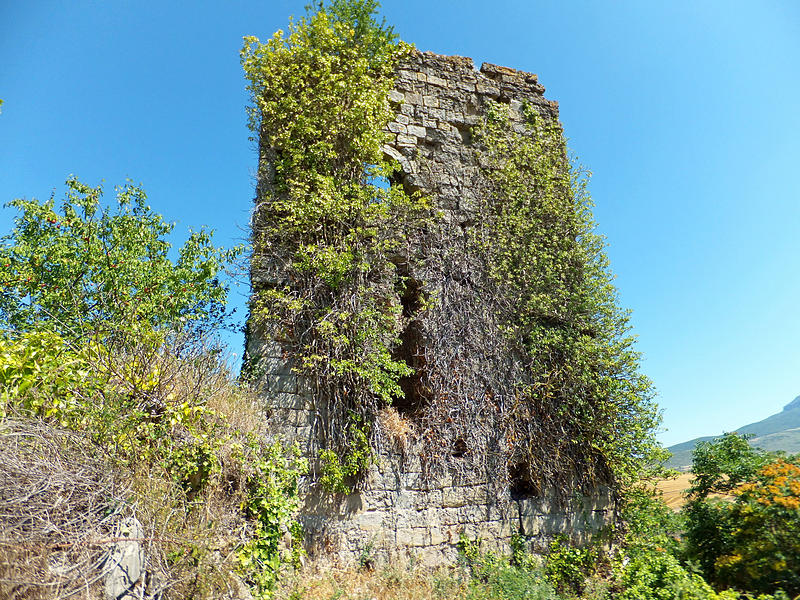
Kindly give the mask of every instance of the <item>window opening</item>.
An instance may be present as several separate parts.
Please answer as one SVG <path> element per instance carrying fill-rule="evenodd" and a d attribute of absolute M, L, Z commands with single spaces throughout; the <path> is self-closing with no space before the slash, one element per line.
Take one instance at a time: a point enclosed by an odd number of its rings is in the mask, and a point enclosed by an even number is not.
<path fill-rule="evenodd" d="M 529 464 L 522 462 L 511 465 L 509 468 L 509 488 L 512 500 L 518 500 L 540 496 L 538 485 L 532 480 Z"/>
<path fill-rule="evenodd" d="M 402 307 L 402 317 L 406 325 L 399 337 L 400 345 L 395 349 L 394 356 L 395 360 L 402 360 L 413 369 L 413 374 L 402 377 L 398 382 L 405 396 L 395 400 L 394 405 L 399 412 L 407 414 L 415 412 L 427 405 L 430 399 L 430 391 L 425 383 L 426 363 L 424 339 L 421 322 L 418 317 L 423 304 L 423 293 L 421 284 L 409 275 L 407 265 L 397 265 L 398 272 L 402 279 L 401 289 L 398 290 Z"/>

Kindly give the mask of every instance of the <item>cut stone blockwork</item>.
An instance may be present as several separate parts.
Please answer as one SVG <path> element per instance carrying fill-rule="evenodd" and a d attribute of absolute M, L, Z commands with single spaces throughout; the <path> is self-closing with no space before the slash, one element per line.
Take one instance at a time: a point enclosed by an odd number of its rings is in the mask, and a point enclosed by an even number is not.
<path fill-rule="evenodd" d="M 565 502 L 510 473 L 492 473 L 490 468 L 468 470 L 444 469 L 432 478 L 426 468 L 424 445 L 411 422 L 418 405 L 425 402 L 424 385 L 419 376 L 401 380 L 406 398 L 393 408 L 385 409 L 378 423 L 389 435 L 358 492 L 344 498 L 314 489 L 307 490 L 300 519 L 306 530 L 310 555 L 347 564 L 367 557 L 371 560 L 414 560 L 431 566 L 455 560 L 460 536 L 483 540 L 484 549 L 507 550 L 514 534 L 523 534 L 535 549 L 543 549 L 554 536 L 563 533 L 579 541 L 612 521 L 615 508 L 613 491 L 603 486 Z M 397 116 L 387 127 L 393 136 L 383 151 L 400 164 L 402 183 L 408 191 L 421 191 L 432 200 L 447 227 L 458 232 L 475 222 L 479 196 L 486 191 L 485 162 L 472 143 L 473 127 L 482 122 L 490 101 L 508 104 L 512 127 L 524 133 L 522 106 L 532 105 L 544 119 L 558 122 L 558 104 L 543 97 L 544 89 L 533 74 L 489 64 L 476 71 L 470 58 L 415 52 L 400 66 L 394 90 L 388 96 Z M 315 422 L 326 417 L 315 405 L 309 384 L 293 374 L 290 359 L 279 339 L 271 339 L 267 333 L 251 332 L 248 338 L 248 354 L 261 356 L 263 392 L 268 402 L 273 430 L 285 439 L 298 441 L 313 462 Z M 405 307 L 416 302 L 415 297 L 425 293 L 438 298 L 438 319 L 448 310 L 458 315 L 457 300 L 449 300 L 442 281 L 428 281 L 410 265 L 397 265 L 408 270 L 409 285 L 402 300 Z M 431 330 L 423 315 L 422 322 L 412 320 L 401 340 L 400 355 L 418 372 L 425 369 L 424 343 Z M 471 439 L 468 434 L 455 439 L 447 459 L 455 465 L 469 455 Z M 465 349 L 480 354 L 481 340 L 464 340 Z M 269 189 L 270 181 L 260 181 L 261 189 Z M 260 282 L 253 280 L 253 287 L 257 294 Z M 483 360 L 483 366 L 500 364 Z"/>

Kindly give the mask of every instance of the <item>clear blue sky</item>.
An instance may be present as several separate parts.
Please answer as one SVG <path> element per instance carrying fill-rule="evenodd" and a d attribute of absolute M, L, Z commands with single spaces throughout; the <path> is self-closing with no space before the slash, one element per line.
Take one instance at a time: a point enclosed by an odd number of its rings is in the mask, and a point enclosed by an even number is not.
<path fill-rule="evenodd" d="M 774 413 L 800 393 L 800 2 L 794 0 L 757 2 L 676 0 L 668 2 L 616 1 L 451 1 L 385 0 L 382 11 L 404 39 L 425 50 L 467 56 L 538 73 L 550 99 L 557 100 L 572 150 L 594 174 L 591 189 L 623 304 L 631 308 L 645 372 L 655 381 L 665 418 L 661 439 L 668 444 L 732 428 Z M 92 184 L 104 179 L 109 190 L 129 177 L 145 186 L 154 208 L 179 224 L 177 230 L 212 226 L 220 244 L 230 245 L 244 238 L 252 199 L 256 156 L 245 126 L 246 93 L 237 57 L 243 34 L 265 38 L 286 25 L 289 14 L 302 14 L 305 2 L 220 0 L 216 2 L 0 0 L 0 95 L 5 101 L 0 119 L 0 201 L 21 197 L 48 197 L 72 173 Z M 13 214 L 1 209 L 0 232 L 8 232 Z M 234 299 L 243 308 L 246 287 Z"/>

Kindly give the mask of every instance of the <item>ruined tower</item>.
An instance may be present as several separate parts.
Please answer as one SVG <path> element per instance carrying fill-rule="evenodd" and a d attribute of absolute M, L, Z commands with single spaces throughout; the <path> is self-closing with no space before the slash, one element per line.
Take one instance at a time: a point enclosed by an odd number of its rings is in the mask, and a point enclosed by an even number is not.
<path fill-rule="evenodd" d="M 483 539 L 486 548 L 506 549 L 515 533 L 523 535 L 536 550 L 561 533 L 579 539 L 601 528 L 613 518 L 614 500 L 610 477 L 556 490 L 551 480 L 534 478 L 524 456 L 508 454 L 512 441 L 502 425 L 515 416 L 515 386 L 527 376 L 517 347 L 503 341 L 502 326 L 488 309 L 493 284 L 469 233 L 482 218 L 493 187 L 486 174 L 489 160 L 473 137 L 492 106 L 505 105 L 512 130 L 525 133 L 528 112 L 534 111 L 542 121 L 558 127 L 558 104 L 543 97 L 544 89 L 533 74 L 485 63 L 476 71 L 470 58 L 414 52 L 402 61 L 389 100 L 396 116 L 386 127 L 392 135 L 382 150 L 400 165 L 390 182 L 426 196 L 432 201 L 435 225 L 409 235 L 409 248 L 393 262 L 405 283 L 398 291 L 404 325 L 393 353 L 414 371 L 399 380 L 404 396 L 381 409 L 373 426 L 376 457 L 352 494 L 331 494 L 310 483 L 300 517 L 305 529 L 310 552 L 347 563 L 367 552 L 380 559 L 414 558 L 431 565 L 454 561 L 460 536 Z M 317 459 L 319 425 L 328 415 L 315 396 L 314 383 L 299 375 L 285 332 L 265 327 L 251 329 L 247 342 L 249 355 L 260 357 L 259 376 L 273 431 L 289 441 L 297 441 L 313 464 Z M 532 412 L 530 436 L 548 444 L 560 433 L 548 430 Z M 269 273 L 253 272 L 253 289 L 256 296 L 272 284 Z M 260 195 L 269 194 L 273 171 L 266 164 Z M 262 161 L 275 160 L 269 150 L 262 152 Z"/>

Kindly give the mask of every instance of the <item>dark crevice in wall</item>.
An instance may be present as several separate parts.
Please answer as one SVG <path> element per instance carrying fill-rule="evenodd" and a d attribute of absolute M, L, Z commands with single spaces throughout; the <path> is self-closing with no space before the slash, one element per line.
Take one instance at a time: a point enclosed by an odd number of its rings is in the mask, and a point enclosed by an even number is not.
<path fill-rule="evenodd" d="M 471 145 L 473 140 L 472 127 L 466 124 L 456 124 L 456 128 L 461 138 L 462 143 L 465 145 Z"/>
<path fill-rule="evenodd" d="M 404 263 L 397 264 L 397 270 L 402 279 L 402 284 L 398 290 L 402 307 L 402 319 L 406 325 L 399 337 L 401 344 L 395 349 L 394 356 L 395 360 L 402 360 L 415 371 L 410 375 L 401 377 L 398 383 L 403 391 L 405 397 L 395 399 L 393 405 L 402 414 L 412 415 L 428 404 L 430 400 L 430 391 L 425 384 L 426 372 L 426 362 L 424 340 L 422 332 L 422 324 L 418 317 L 423 305 L 422 285 L 408 274 L 408 265 Z"/>
<path fill-rule="evenodd" d="M 531 478 L 529 465 L 525 463 L 516 463 L 509 467 L 509 487 L 511 498 L 515 500 L 519 500 L 541 496 L 537 485 Z"/>
<path fill-rule="evenodd" d="M 451 454 L 454 458 L 462 458 L 468 451 L 468 447 L 466 443 L 463 438 L 458 438 L 453 446 L 453 450 Z"/>
<path fill-rule="evenodd" d="M 390 185 L 400 185 L 406 194 L 410 196 L 418 192 L 422 191 L 421 187 L 417 185 L 418 181 L 417 177 L 407 175 L 407 174 L 401 171 L 396 171 L 389 176 L 388 178 Z"/>

